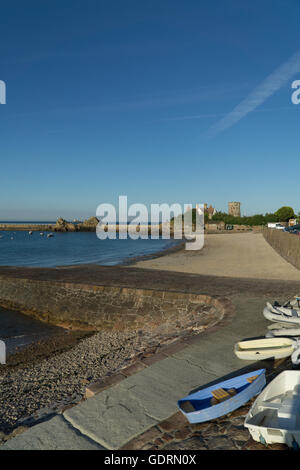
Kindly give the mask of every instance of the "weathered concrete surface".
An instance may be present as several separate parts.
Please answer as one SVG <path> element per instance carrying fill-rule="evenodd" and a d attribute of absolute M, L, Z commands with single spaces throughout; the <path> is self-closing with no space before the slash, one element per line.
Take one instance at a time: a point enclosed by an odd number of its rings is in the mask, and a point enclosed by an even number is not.
<path fill-rule="evenodd" d="M 254 370 L 263 366 L 259 363 L 253 363 L 236 358 L 233 351 L 234 343 L 246 337 L 264 336 L 268 323 L 262 315 L 262 309 L 265 303 L 265 296 L 260 297 L 235 295 L 231 299 L 237 310 L 237 314 L 231 323 L 221 329 L 201 335 L 189 346 L 131 376 L 78 405 L 65 411 L 63 417 L 69 423 L 70 429 L 76 430 L 83 436 L 108 449 L 124 448 L 135 438 L 148 431 L 148 438 L 161 423 L 178 412 L 177 400 L 191 391 L 212 382 L 218 382 L 223 376 L 241 373 L 247 369 Z M 30 442 L 34 442 L 37 427 L 33 427 L 21 435 L 7 442 L 6 447 L 30 448 Z M 224 427 L 217 428 L 214 422 L 209 424 L 217 429 L 213 432 L 214 442 L 218 440 L 217 448 L 227 448 L 231 442 L 224 438 Z M 56 436 L 53 436 L 54 444 L 49 440 L 42 440 L 40 448 L 48 449 L 56 443 Z M 68 438 L 61 433 L 60 448 L 68 448 Z M 175 432 L 177 441 L 186 436 L 186 428 Z M 192 443 L 193 448 L 205 448 L 201 440 Z M 52 433 L 46 429 L 51 421 L 43 423 L 48 436 Z M 171 439 L 170 435 L 164 435 L 164 439 Z M 240 432 L 245 443 L 244 433 Z M 286 291 L 277 291 L 284 295 Z M 239 425 L 243 429 L 241 421 Z M 239 433 L 237 428 L 234 432 Z"/>
<path fill-rule="evenodd" d="M 220 261 L 213 275 L 188 272 L 178 272 L 182 267 L 186 267 L 193 259 L 201 256 L 201 252 L 182 252 L 187 260 L 179 262 L 174 272 L 174 267 L 169 266 L 166 271 L 161 270 L 161 265 L 157 265 L 157 269 L 151 269 L 151 275 L 149 275 L 149 269 L 145 269 L 132 267 L 85 265 L 55 268 L 0 267 L 0 279 L 8 279 L 12 278 L 43 281 L 49 281 L 61 283 L 84 284 L 99 286 L 125 287 L 143 289 L 150 289 L 164 291 L 170 291 L 210 295 L 211 296 L 230 296 L 235 294 L 256 295 L 273 295 L 278 292 L 291 291 L 300 287 L 300 271 L 295 270 L 299 275 L 294 281 L 285 276 L 284 270 L 278 271 L 278 278 L 263 278 L 263 271 L 259 272 L 258 278 L 251 278 L 250 274 L 246 277 L 234 277 L 230 272 L 230 277 L 220 276 Z M 281 259 L 265 241 L 265 246 L 269 248 L 269 253 Z M 248 234 L 236 234 L 231 237 L 244 237 Z M 168 258 L 173 259 L 173 255 L 169 255 L 158 259 Z M 285 260 L 281 260 L 285 265 L 289 265 Z M 237 258 L 237 262 L 241 265 L 241 260 Z M 250 236 L 262 236 L 250 234 Z M 231 267 L 227 266 L 228 272 Z"/>
<path fill-rule="evenodd" d="M 163 413 L 172 415 L 177 412 L 177 399 L 196 387 L 202 386 L 227 374 L 236 373 L 250 364 L 235 357 L 233 351 L 234 343 L 246 337 L 265 335 L 267 323 L 261 312 L 266 300 L 278 299 L 282 300 L 293 295 L 299 291 L 299 282 L 280 280 L 241 279 L 157 271 L 152 271 L 149 277 L 149 270 L 132 268 L 84 266 L 84 267 L 53 270 L 37 269 L 1 268 L 0 273 L 8 277 L 29 278 L 41 280 L 53 280 L 57 282 L 68 282 L 98 284 L 124 287 L 133 286 L 146 289 L 168 289 L 202 294 L 222 296 L 227 295 L 237 306 L 237 316 L 230 324 L 217 331 L 207 333 L 198 337 L 198 342 L 179 352 L 174 352 L 171 359 L 165 359 L 166 368 L 162 361 L 159 367 L 154 364 L 97 395 L 93 398 L 64 413 L 70 426 L 81 430 L 82 435 L 93 436 L 93 440 L 112 449 L 125 444 L 141 433 L 153 428 L 153 423 L 157 424 Z M 86 421 L 82 406 L 87 406 L 86 413 L 90 413 L 90 420 Z M 22 434 L 29 439 L 34 427 Z M 96 409 L 103 413 L 104 419 L 99 419 Z M 129 421 L 128 429 L 124 435 L 122 430 Z M 112 396 L 111 407 L 107 407 L 107 402 Z M 65 449 L 63 440 L 60 445 Z M 121 419 L 120 412 L 125 413 Z M 124 390 L 128 391 L 125 397 Z M 258 368 L 257 364 L 252 366 Z"/>
<path fill-rule="evenodd" d="M 65 411 L 64 416 L 69 422 L 83 434 L 88 436 L 108 449 L 116 449 L 122 447 L 134 437 L 144 432 L 154 425 L 174 414 L 177 410 L 177 400 L 195 388 L 220 379 L 224 375 L 231 374 L 252 363 L 248 361 L 242 361 L 235 357 L 233 350 L 234 343 L 245 337 L 245 330 L 251 336 L 264 335 L 268 322 L 262 317 L 263 300 L 239 299 L 235 302 L 241 310 L 235 321 L 234 329 L 232 324 L 216 332 L 201 336 L 197 344 L 190 346 L 175 354 L 128 378 L 111 388 L 76 406 Z M 249 312 L 246 319 L 242 313 Z"/>
<path fill-rule="evenodd" d="M 70 426 L 68 422 L 61 416 L 56 416 L 49 420 L 33 427 L 16 437 L 10 440 L 0 448 L 2 450 L 85 450 L 100 450 L 103 448 L 95 442 L 91 441 L 85 436 L 80 435 L 80 433 Z"/>

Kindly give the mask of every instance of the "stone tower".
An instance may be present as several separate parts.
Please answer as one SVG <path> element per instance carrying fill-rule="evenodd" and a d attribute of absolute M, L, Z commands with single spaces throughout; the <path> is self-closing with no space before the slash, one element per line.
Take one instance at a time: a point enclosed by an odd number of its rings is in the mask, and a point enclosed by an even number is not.
<path fill-rule="evenodd" d="M 228 214 L 236 217 L 240 217 L 240 202 L 229 202 L 228 205 Z"/>

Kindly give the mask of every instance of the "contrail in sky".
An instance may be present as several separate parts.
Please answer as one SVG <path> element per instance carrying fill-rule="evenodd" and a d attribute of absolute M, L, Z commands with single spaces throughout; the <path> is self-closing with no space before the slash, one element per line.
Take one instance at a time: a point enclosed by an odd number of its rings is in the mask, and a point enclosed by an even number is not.
<path fill-rule="evenodd" d="M 242 101 L 227 115 L 209 128 L 208 135 L 211 137 L 231 127 L 248 114 L 253 111 L 289 81 L 295 74 L 300 72 L 300 51 L 298 51 L 286 62 L 279 67 L 264 80 Z"/>

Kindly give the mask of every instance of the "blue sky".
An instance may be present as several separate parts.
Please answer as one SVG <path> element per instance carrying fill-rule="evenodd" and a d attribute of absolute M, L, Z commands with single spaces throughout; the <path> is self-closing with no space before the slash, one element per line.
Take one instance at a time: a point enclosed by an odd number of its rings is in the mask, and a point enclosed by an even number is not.
<path fill-rule="evenodd" d="M 271 90 L 276 72 L 300 51 L 299 30 L 300 0 L 186 0 L 152 0 L 148 2 L 133 0 L 88 0 L 16 1 L 1 3 L 0 28 L 0 77 L 7 85 L 7 103 L 0 106 L 0 124 L 1 186 L 0 220 L 54 220 L 59 216 L 70 218 L 94 215 L 98 205 L 103 202 L 117 204 L 119 195 L 128 195 L 128 203 L 210 203 L 220 210 L 227 210 L 227 201 L 241 201 L 243 214 L 271 212 L 283 205 L 291 205 L 296 212 L 300 210 L 298 177 L 300 170 L 299 148 L 300 106 L 291 103 L 292 81 L 300 78 L 300 62 L 295 57 L 290 75 L 257 106 L 228 126 L 234 109 L 246 100 L 246 109 L 252 94 L 260 94 L 260 87 L 269 75 Z"/>

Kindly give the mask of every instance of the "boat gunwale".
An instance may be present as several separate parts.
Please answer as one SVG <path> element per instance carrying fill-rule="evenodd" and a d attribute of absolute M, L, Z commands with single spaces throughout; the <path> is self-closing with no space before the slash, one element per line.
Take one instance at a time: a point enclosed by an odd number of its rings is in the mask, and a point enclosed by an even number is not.
<path fill-rule="evenodd" d="M 268 408 L 259 402 L 264 402 L 268 400 L 278 399 L 278 395 L 273 396 L 270 398 L 265 397 L 272 388 L 276 386 L 277 383 L 284 379 L 284 375 L 288 376 L 290 372 L 294 372 L 298 373 L 299 379 L 299 383 L 296 385 L 300 385 L 300 370 L 293 371 L 285 370 L 275 377 L 262 391 L 256 399 L 252 405 L 245 418 L 244 426 L 248 428 L 251 434 L 250 428 L 259 431 L 267 429 L 268 430 L 280 431 L 282 433 L 282 437 L 285 437 L 285 435 L 290 433 L 300 435 L 300 427 L 297 429 L 292 428 L 290 429 L 271 426 L 263 426 L 260 424 L 249 423 L 250 420 L 254 418 L 257 414 L 262 413 Z M 279 394 L 280 397 L 288 392 L 293 390 L 293 386 L 291 389 L 287 389 L 284 394 Z M 264 418 L 260 421 L 262 422 Z"/>
<path fill-rule="evenodd" d="M 237 397 L 240 402 L 244 395 L 248 395 L 249 391 L 256 388 L 260 381 L 266 382 L 265 373 L 267 369 L 260 369 L 244 374 L 240 376 L 234 377 L 225 381 L 218 383 L 212 386 L 202 389 L 179 400 L 178 401 L 178 406 L 180 410 L 186 417 L 198 415 L 212 409 L 216 411 L 225 407 L 228 407 L 229 404 L 237 401 Z M 245 378 L 245 383 L 247 386 L 241 391 L 227 400 L 207 407 L 199 410 L 195 410 L 190 412 L 186 412 L 181 408 L 180 403 L 192 400 L 192 396 L 197 394 L 202 391 L 207 391 L 208 392 L 212 390 L 218 385 L 222 385 L 222 387 L 225 387 L 226 382 L 231 382 L 235 379 L 240 379 Z M 246 382 L 248 378 L 255 374 L 259 376 L 252 382 L 247 384 Z M 203 400 L 206 398 L 204 397 L 198 400 Z M 210 396 L 208 394 L 207 398 Z M 247 402 L 250 398 L 246 400 Z M 225 414 L 229 412 L 228 410 Z"/>

